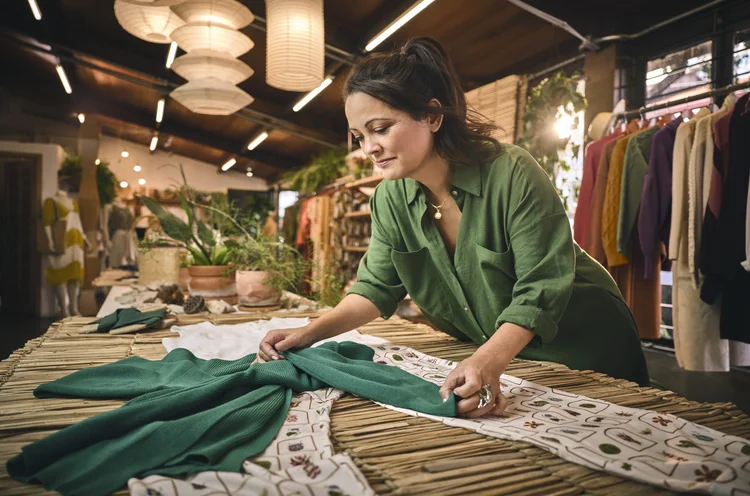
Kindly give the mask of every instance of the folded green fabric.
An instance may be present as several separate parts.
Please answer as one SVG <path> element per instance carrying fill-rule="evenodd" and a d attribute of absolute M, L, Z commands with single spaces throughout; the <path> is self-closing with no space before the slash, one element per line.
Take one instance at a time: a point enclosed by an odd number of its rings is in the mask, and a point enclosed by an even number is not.
<path fill-rule="evenodd" d="M 127 326 L 137 324 L 143 324 L 148 328 L 155 325 L 165 317 L 166 313 L 166 309 L 162 309 L 148 312 L 142 312 L 134 308 L 122 308 L 98 320 L 94 323 L 98 324 L 97 332 L 105 332 Z"/>
<path fill-rule="evenodd" d="M 159 362 L 131 357 L 112 364 L 86 369 L 38 387 L 33 393 L 40 398 L 63 397 L 131 399 L 120 408 L 92 417 L 24 447 L 22 453 L 7 462 L 7 471 L 14 479 L 25 482 L 41 482 L 46 489 L 72 495 L 103 495 L 119 489 L 130 478 L 157 474 L 174 476 L 207 470 L 238 471 L 245 459 L 261 453 L 276 435 L 287 415 L 292 394 L 332 386 L 365 398 L 434 415 L 456 416 L 456 396 L 443 403 L 436 385 L 394 367 L 373 363 L 373 349 L 353 342 L 327 343 L 319 347 L 286 352 L 286 359 L 263 364 L 252 364 L 255 353 L 234 361 L 198 359 L 186 349 L 175 349 Z"/>

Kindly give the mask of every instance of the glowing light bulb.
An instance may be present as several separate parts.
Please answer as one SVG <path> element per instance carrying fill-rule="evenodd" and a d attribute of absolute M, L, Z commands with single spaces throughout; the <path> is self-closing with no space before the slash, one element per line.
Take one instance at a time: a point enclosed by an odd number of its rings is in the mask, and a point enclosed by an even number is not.
<path fill-rule="evenodd" d="M 127 188 L 128 186 L 128 182 L 126 181 L 121 181 L 120 183 L 120 187 L 123 188 Z"/>
<path fill-rule="evenodd" d="M 139 165 L 135 165 L 133 169 L 136 172 L 140 172 L 142 169 L 143 168 Z"/>
<path fill-rule="evenodd" d="M 140 185 L 144 185 L 146 184 L 146 180 L 142 178 L 138 180 L 138 182 Z"/>

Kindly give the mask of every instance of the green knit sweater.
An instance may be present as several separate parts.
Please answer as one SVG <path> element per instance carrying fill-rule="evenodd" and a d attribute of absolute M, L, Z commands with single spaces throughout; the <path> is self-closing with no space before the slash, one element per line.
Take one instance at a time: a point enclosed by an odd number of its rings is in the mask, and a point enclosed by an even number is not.
<path fill-rule="evenodd" d="M 286 418 L 292 394 L 333 386 L 365 398 L 434 415 L 456 416 L 456 396 L 443 403 L 436 386 L 395 367 L 373 363 L 373 349 L 351 342 L 324 345 L 285 353 L 287 360 L 252 365 L 255 353 L 234 361 L 197 359 L 189 350 L 175 349 L 159 362 L 133 356 L 112 364 L 85 369 L 39 387 L 33 392 L 38 398 L 64 397 L 130 400 L 120 408 L 92 417 L 24 447 L 21 453 L 7 462 L 7 471 L 14 479 L 25 482 L 40 482 L 48 489 L 71 495 L 92 495 L 107 494 L 123 486 L 129 478 L 157 474 L 173 476 L 200 471 L 239 471 L 243 460 L 261 453 L 274 438 Z"/>

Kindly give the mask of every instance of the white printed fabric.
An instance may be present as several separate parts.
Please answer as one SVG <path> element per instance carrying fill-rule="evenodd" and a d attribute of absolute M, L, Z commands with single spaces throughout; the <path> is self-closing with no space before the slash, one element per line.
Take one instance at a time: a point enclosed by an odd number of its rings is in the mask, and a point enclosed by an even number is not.
<path fill-rule="evenodd" d="M 737 496 L 750 494 L 750 442 L 742 438 L 731 436 L 667 414 L 624 407 L 547 387 L 508 375 L 501 375 L 501 390 L 508 400 L 508 407 L 502 416 L 476 419 L 437 417 L 386 405 L 382 406 L 408 414 L 437 420 L 449 425 L 469 429 L 491 437 L 528 442 L 571 462 L 631 479 L 672 490 Z M 377 362 L 397 367 L 440 386 L 457 363 L 426 355 L 409 348 L 388 344 L 374 346 Z"/>
<path fill-rule="evenodd" d="M 414 416 L 424 417 L 500 439 L 524 441 L 549 451 L 568 461 L 630 479 L 672 490 L 732 496 L 750 495 L 750 442 L 684 420 L 669 414 L 624 407 L 547 387 L 508 375 L 501 375 L 501 390 L 508 400 L 508 407 L 502 416 L 477 419 L 439 417 L 382 404 L 387 408 Z M 302 433 L 288 435 L 300 418 L 292 413 L 307 404 L 303 402 L 292 406 L 291 416 L 283 426 L 277 438 L 257 460 L 268 467 L 272 475 L 290 478 L 289 470 L 293 460 L 304 465 L 305 459 L 296 459 L 283 446 L 293 446 L 296 454 L 310 453 L 310 461 L 331 459 L 331 446 L 328 440 L 328 426 L 316 414 L 308 413 L 311 421 Z M 457 363 L 429 356 L 409 348 L 391 344 L 379 338 L 351 331 L 335 337 L 336 341 L 350 340 L 371 346 L 375 352 L 374 361 L 397 367 L 440 386 Z M 210 329 L 203 324 L 174 328 L 184 339 L 178 342 L 194 353 L 204 350 L 202 358 L 228 358 L 219 355 L 227 344 L 217 345 L 215 340 L 225 338 L 243 347 L 244 354 L 257 352 L 257 345 L 269 326 L 282 323 L 261 322 L 230 326 L 214 326 Z M 325 397 L 327 412 L 340 391 L 331 389 Z M 263 468 L 246 462 L 243 468 L 251 474 Z M 164 496 L 206 493 L 163 492 Z M 161 478 L 171 488 L 182 482 Z M 140 496 L 148 493 L 134 491 L 135 484 L 130 484 L 132 494 Z M 234 333 L 222 333 L 225 327 L 234 328 Z M 317 402 L 311 402 L 310 409 L 318 410 Z M 256 343 L 254 350 L 247 346 L 248 341 Z M 285 322 L 290 327 L 296 326 L 300 322 Z M 317 421 L 326 427 L 315 430 Z M 311 456 L 316 451 L 320 452 L 319 459 Z M 325 435 L 326 441 L 313 435 Z M 364 481 L 358 471 L 357 480 Z"/>
<path fill-rule="evenodd" d="M 299 394 L 293 397 L 289 413 L 274 441 L 258 456 L 243 463 L 242 473 L 213 471 L 199 473 L 183 480 L 155 475 L 141 479 L 133 478 L 128 481 L 129 493 L 134 496 L 205 496 L 219 494 L 231 496 L 254 496 L 262 494 L 270 496 L 304 495 L 308 496 L 375 496 L 365 478 L 350 458 L 343 454 L 334 455 L 330 435 L 330 411 L 333 403 L 343 392 L 333 387 Z"/>

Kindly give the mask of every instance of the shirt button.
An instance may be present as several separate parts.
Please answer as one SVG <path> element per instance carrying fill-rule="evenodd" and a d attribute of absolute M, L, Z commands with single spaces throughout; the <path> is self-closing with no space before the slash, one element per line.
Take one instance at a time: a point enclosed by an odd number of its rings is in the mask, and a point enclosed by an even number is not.
<path fill-rule="evenodd" d="M 469 311 L 469 307 L 468 306 L 464 306 L 463 308 L 465 311 Z"/>
<path fill-rule="evenodd" d="M 455 190 L 454 190 L 451 192 L 454 197 L 457 196 L 458 192 Z"/>

